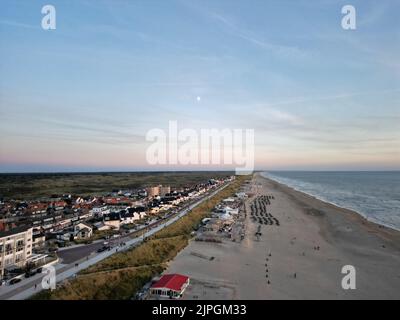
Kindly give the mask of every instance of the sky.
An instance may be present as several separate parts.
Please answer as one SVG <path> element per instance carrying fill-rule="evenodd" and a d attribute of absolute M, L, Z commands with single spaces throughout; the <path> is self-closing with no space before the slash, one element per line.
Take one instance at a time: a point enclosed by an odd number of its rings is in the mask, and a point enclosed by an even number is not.
<path fill-rule="evenodd" d="M 169 121 L 177 121 L 179 128 L 253 129 L 255 133 L 255 167 L 260 170 L 400 170 L 400 24 L 399 20 L 400 2 L 396 0 L 335 1 L 331 0 L 141 0 L 81 0 L 45 1 L 2 0 L 0 8 L 0 172 L 96 171 L 217 169 L 223 166 L 150 165 L 145 158 L 150 142 L 145 139 L 146 133 L 155 128 L 167 129 Z M 48 3 L 56 8 L 56 30 L 43 30 L 41 9 Z M 343 6 L 348 4 L 356 8 L 356 30 L 344 30 L 341 25 Z"/>

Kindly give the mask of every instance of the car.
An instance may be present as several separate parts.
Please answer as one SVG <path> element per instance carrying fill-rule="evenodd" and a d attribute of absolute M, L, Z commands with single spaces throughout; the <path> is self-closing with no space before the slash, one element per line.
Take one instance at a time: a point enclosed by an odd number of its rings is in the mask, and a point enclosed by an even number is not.
<path fill-rule="evenodd" d="M 105 251 L 106 249 L 107 251 L 107 247 L 102 247 L 98 249 L 97 252 L 100 253 Z"/>
<path fill-rule="evenodd" d="M 25 274 L 25 278 L 28 278 L 36 274 L 36 272 L 35 272 L 31 270 L 32 271 L 27 271 Z"/>
<path fill-rule="evenodd" d="M 13 285 L 18 283 L 22 281 L 21 280 L 20 278 L 13 278 L 15 279 L 11 279 L 9 282 L 10 285 Z"/>

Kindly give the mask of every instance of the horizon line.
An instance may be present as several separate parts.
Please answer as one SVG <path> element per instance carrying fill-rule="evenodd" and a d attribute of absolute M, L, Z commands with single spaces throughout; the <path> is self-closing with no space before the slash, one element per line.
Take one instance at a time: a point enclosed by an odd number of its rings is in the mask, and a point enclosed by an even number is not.
<path fill-rule="evenodd" d="M 208 169 L 210 170 L 136 170 L 106 171 L 98 170 L 100 171 L 32 171 L 10 172 L 0 172 L 0 175 L 21 175 L 25 174 L 29 175 L 40 174 L 49 174 L 47 175 L 56 174 L 107 174 L 130 173 L 202 173 L 210 172 L 223 173 L 233 173 L 235 176 L 235 170 L 214 170 Z M 258 169 L 253 171 L 253 173 L 264 172 L 400 172 L 400 169 L 375 169 L 371 170 L 365 169 L 356 170 L 352 169 L 328 169 L 314 170 L 284 169 Z"/>

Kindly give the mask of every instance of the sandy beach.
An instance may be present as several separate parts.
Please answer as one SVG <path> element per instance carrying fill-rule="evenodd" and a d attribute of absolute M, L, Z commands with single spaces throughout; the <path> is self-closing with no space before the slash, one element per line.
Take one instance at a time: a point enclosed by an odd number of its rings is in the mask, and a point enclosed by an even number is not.
<path fill-rule="evenodd" d="M 180 273 L 190 276 L 191 284 L 185 292 L 184 299 L 400 299 L 400 232 L 369 222 L 356 213 L 324 202 L 263 177 L 256 173 L 248 190 L 253 194 L 246 202 L 246 235 L 242 242 L 233 242 L 227 239 L 220 243 L 212 243 L 192 241 L 170 264 L 166 273 Z M 255 198 L 263 195 L 273 197 L 266 209 L 278 221 L 280 225 L 261 225 L 261 238 L 255 236 L 260 224 L 251 220 L 250 207 Z M 356 271 L 356 290 L 343 290 L 341 283 L 344 276 L 341 272 L 344 265 L 353 265 Z"/>

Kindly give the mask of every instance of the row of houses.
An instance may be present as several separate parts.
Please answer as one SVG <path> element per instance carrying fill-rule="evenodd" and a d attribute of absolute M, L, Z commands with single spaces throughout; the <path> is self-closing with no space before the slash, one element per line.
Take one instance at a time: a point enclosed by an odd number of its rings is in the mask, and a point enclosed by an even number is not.
<path fill-rule="evenodd" d="M 143 219 L 146 215 L 146 209 L 143 207 L 135 207 L 133 208 L 129 208 L 115 212 L 109 213 L 103 216 L 103 223 L 104 225 L 114 229 L 119 230 L 122 225 L 127 224 L 131 224 L 138 220 Z"/>
<path fill-rule="evenodd" d="M 156 199 L 172 197 L 182 198 L 187 194 L 189 198 L 195 193 L 202 193 L 211 185 L 220 183 L 225 179 L 211 179 L 206 183 L 198 184 L 193 186 L 172 190 L 170 186 L 157 185 L 141 189 L 121 191 L 113 192 L 106 196 L 73 196 L 69 194 L 58 197 L 54 195 L 50 198 L 39 200 L 30 201 L 10 200 L 5 201 L 3 198 L 0 204 L 0 220 L 13 221 L 17 221 L 21 218 L 31 217 L 33 216 L 38 218 L 63 213 L 94 212 L 102 215 L 128 207 L 134 207 L 141 204 L 146 205 Z"/>

